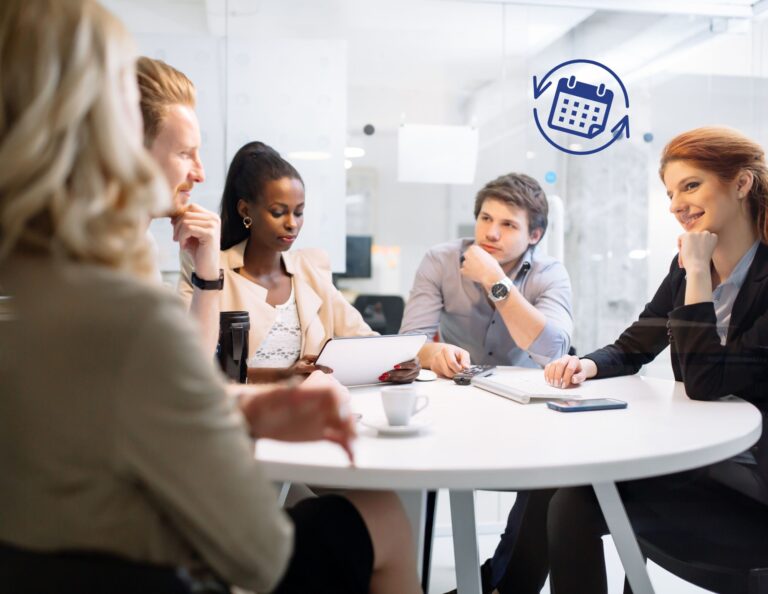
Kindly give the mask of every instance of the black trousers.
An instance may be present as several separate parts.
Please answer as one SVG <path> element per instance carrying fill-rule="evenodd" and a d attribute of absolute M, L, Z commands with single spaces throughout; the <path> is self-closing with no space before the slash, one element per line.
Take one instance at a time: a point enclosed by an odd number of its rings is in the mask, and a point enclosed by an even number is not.
<path fill-rule="evenodd" d="M 702 538 L 715 531 L 726 545 L 730 537 L 735 547 L 741 538 L 726 519 L 711 515 L 706 516 L 706 522 L 701 521 L 701 512 L 693 501 L 681 502 L 669 496 L 671 491 L 683 487 L 704 490 L 713 486 L 726 487 L 736 494 L 746 495 L 768 505 L 768 491 L 754 465 L 746 466 L 729 460 L 709 467 L 655 478 L 619 483 L 618 487 L 623 502 L 627 505 L 629 517 L 636 531 L 662 525 L 672 527 L 679 525 L 681 530 L 695 534 L 700 531 Z M 552 498 L 548 509 L 547 530 L 549 547 L 550 583 L 552 594 L 603 594 L 607 592 L 606 574 L 602 538 L 608 530 L 592 487 L 577 487 L 558 490 Z M 639 502 L 647 513 L 640 517 L 632 513 L 632 502 Z M 632 591 L 625 582 L 625 594 Z"/>
<path fill-rule="evenodd" d="M 538 594 L 546 581 L 549 570 L 547 534 L 546 528 L 549 503 L 556 489 L 520 491 L 509 514 L 506 527 L 491 561 L 490 583 L 483 583 L 483 592 L 489 592 L 496 588 L 502 594 Z"/>
<path fill-rule="evenodd" d="M 521 492 L 511 512 L 506 529 L 493 559 L 493 573 L 502 576 L 493 580 L 501 594 L 539 594 L 549 573 L 551 594 L 606 594 L 607 587 L 602 538 L 608 530 L 592 486 Z M 709 481 L 725 486 L 768 505 L 768 488 L 754 467 L 727 461 L 706 468 L 649 479 L 619 483 L 618 488 L 624 502 L 642 501 L 645 508 L 656 512 L 642 518 L 629 516 L 636 530 L 644 527 L 640 522 L 652 524 L 678 522 L 687 529 L 698 524 L 687 509 L 669 509 L 668 494 L 671 489 L 699 484 L 704 488 Z M 709 518 L 703 529 L 710 530 L 717 519 Z M 728 533 L 728 525 L 717 528 L 723 533 Z M 625 592 L 631 592 L 626 585 Z"/>

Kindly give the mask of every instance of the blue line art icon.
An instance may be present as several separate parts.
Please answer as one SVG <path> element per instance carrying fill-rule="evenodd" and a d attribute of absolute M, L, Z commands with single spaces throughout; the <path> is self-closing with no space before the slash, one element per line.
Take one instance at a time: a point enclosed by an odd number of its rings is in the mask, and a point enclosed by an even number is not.
<path fill-rule="evenodd" d="M 559 79 L 548 122 L 550 128 L 591 139 L 604 131 L 614 96 L 613 92 L 602 83 L 598 86 L 575 80 L 575 75 L 568 78 Z"/>
<path fill-rule="evenodd" d="M 561 151 L 573 155 L 592 155 L 605 149 L 623 138 L 630 139 L 629 98 L 626 87 L 616 73 L 607 66 L 591 59 L 573 59 L 554 66 L 542 77 L 533 74 L 533 118 L 538 131 L 549 144 Z"/>

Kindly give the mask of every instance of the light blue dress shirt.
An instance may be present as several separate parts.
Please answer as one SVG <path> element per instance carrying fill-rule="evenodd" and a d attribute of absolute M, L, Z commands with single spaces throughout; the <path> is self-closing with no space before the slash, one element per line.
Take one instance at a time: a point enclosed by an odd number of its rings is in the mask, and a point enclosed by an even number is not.
<path fill-rule="evenodd" d="M 462 276 L 460 270 L 460 256 L 474 242 L 470 237 L 437 245 L 428 251 L 418 268 L 400 329 L 401 334 L 426 334 L 430 340 L 439 329 L 441 341 L 459 346 L 468 351 L 473 364 L 512 365 L 527 367 L 540 367 L 568 352 L 573 328 L 570 281 L 564 266 L 555 259 L 537 254 L 533 248 L 527 251 L 509 277 L 525 299 L 546 316 L 546 326 L 526 351 L 522 349 L 514 342 L 497 310 L 489 301 L 482 285 Z"/>
<path fill-rule="evenodd" d="M 759 239 L 753 245 L 741 258 L 726 281 L 719 284 L 713 291 L 713 300 L 717 322 L 717 332 L 720 338 L 721 345 L 725 345 L 732 311 L 734 303 L 743 284 L 755 256 L 759 243 Z"/>

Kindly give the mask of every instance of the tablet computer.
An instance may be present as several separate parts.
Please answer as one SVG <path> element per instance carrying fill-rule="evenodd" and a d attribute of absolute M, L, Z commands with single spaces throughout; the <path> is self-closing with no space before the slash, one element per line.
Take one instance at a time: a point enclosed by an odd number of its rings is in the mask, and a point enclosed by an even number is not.
<path fill-rule="evenodd" d="M 378 383 L 381 374 L 394 368 L 396 364 L 415 358 L 426 339 L 426 335 L 386 335 L 382 336 L 350 337 L 329 339 L 323 347 L 315 364 L 327 366 L 333 370 L 333 376 L 341 383 L 347 386 Z"/>

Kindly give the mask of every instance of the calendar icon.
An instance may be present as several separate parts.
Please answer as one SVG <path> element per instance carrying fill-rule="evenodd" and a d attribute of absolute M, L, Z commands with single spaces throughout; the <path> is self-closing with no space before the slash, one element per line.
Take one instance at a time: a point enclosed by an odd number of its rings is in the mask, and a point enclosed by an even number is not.
<path fill-rule="evenodd" d="M 613 99 L 613 92 L 606 88 L 604 84 L 597 86 L 578 81 L 572 75 L 569 79 L 561 78 L 558 83 L 548 122 L 550 128 L 591 139 L 605 130 L 609 112 Z"/>

